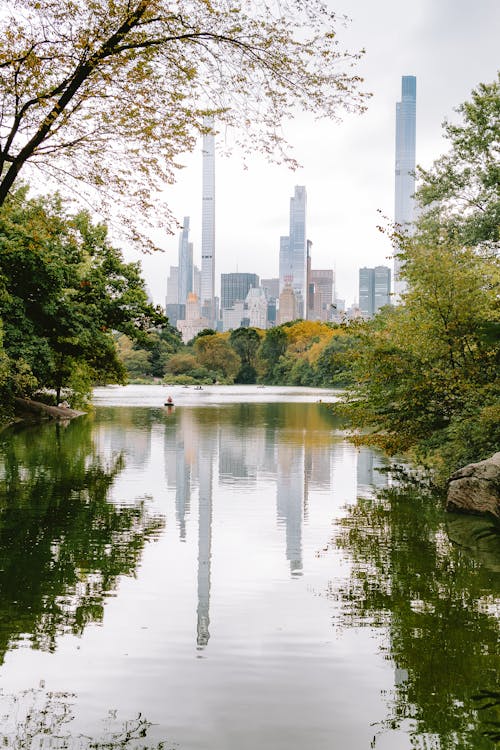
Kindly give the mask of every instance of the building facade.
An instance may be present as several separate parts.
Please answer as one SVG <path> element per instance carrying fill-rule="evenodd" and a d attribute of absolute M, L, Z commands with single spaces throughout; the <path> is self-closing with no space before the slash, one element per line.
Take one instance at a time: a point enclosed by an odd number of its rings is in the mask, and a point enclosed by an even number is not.
<path fill-rule="evenodd" d="M 245 300 L 250 289 L 259 287 L 259 276 L 251 273 L 229 273 L 225 274 L 221 274 L 221 306 L 222 310 L 233 307 L 235 301 L 245 301 Z"/>
<path fill-rule="evenodd" d="M 245 302 L 245 317 L 247 317 L 249 321 L 249 326 L 261 329 L 267 329 L 268 309 L 268 303 L 265 292 L 261 287 L 252 287 L 248 293 Z"/>
<path fill-rule="evenodd" d="M 294 195 L 290 200 L 289 235 L 280 239 L 279 275 L 281 295 L 286 286 L 291 286 L 296 296 L 298 317 L 305 318 L 307 310 L 307 268 L 308 246 L 306 236 L 307 195 L 305 186 L 295 186 Z"/>
<path fill-rule="evenodd" d="M 201 315 L 200 307 L 200 303 L 197 295 L 192 292 L 188 294 L 185 307 L 185 318 L 177 321 L 177 327 L 181 334 L 183 342 L 187 343 L 195 336 L 203 330 L 210 327 L 210 321 Z"/>
<path fill-rule="evenodd" d="M 394 212 L 395 222 L 400 231 L 411 233 L 413 223 L 416 217 L 415 212 L 415 201 L 414 197 L 415 189 L 416 141 L 416 76 L 402 76 L 402 100 L 396 104 L 396 132 L 395 155 L 395 207 Z M 405 291 L 406 283 L 400 276 L 401 262 L 397 254 L 399 249 L 396 246 L 394 261 L 394 292 L 397 299 Z"/>
<path fill-rule="evenodd" d="M 309 273 L 309 281 L 311 289 L 311 295 L 312 299 L 309 300 L 309 319 L 318 320 L 326 322 L 332 320 L 333 311 L 332 307 L 334 303 L 335 296 L 334 281 L 334 273 L 333 269 L 311 269 Z"/>

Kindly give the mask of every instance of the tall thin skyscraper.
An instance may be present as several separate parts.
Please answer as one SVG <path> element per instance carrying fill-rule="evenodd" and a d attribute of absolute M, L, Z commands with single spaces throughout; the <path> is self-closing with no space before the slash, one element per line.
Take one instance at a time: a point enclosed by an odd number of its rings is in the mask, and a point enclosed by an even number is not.
<path fill-rule="evenodd" d="M 396 104 L 396 137 L 395 160 L 395 221 L 399 231 L 412 232 L 412 224 L 415 218 L 415 204 L 414 195 L 415 191 L 416 137 L 416 76 L 402 76 L 402 100 Z M 394 261 L 394 292 L 397 298 L 405 291 L 406 284 L 404 280 L 400 278 L 401 263 L 396 254 Z"/>
<path fill-rule="evenodd" d="M 183 226 L 179 237 L 178 260 L 178 301 L 179 305 L 185 305 L 189 293 L 193 291 L 193 244 L 189 242 L 189 231 L 190 221 L 189 217 L 184 217 Z"/>
<path fill-rule="evenodd" d="M 297 298 L 298 315 L 302 318 L 306 318 L 307 304 L 307 251 L 308 247 L 306 237 L 306 215 L 307 199 L 306 188 L 302 186 L 295 186 L 294 196 L 290 200 L 290 220 L 289 237 L 280 237 L 280 261 L 279 265 L 280 295 L 286 286 L 291 286 Z"/>
<path fill-rule="evenodd" d="M 202 316 L 209 319 L 211 327 L 215 327 L 216 323 L 215 286 L 215 139 L 213 134 L 204 134 L 203 139 L 202 218 L 202 234 L 201 287 Z M 208 127 L 213 127 L 213 120 L 209 119 L 206 123 Z"/>

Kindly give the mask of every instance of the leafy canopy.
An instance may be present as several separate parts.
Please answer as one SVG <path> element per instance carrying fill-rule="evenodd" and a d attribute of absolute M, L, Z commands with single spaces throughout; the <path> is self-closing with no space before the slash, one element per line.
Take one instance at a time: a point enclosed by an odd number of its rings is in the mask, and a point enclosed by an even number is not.
<path fill-rule="evenodd" d="M 100 198 L 135 206 L 134 214 L 166 214 L 158 209 L 158 191 L 174 178 L 180 155 L 193 149 L 198 135 L 210 131 L 213 116 L 222 128 L 233 126 L 237 143 L 248 150 L 259 150 L 270 158 L 295 163 L 288 152 L 281 127 L 284 118 L 292 117 L 297 108 L 335 119 L 341 110 L 362 110 L 365 95 L 359 92 L 359 77 L 351 70 L 361 54 L 342 51 L 334 31 L 344 19 L 331 12 L 322 0 L 271 0 L 228 3 L 224 0 L 77 0 L 16 0 L 0 19 L 0 206 L 19 177 L 30 165 L 67 184 L 88 183 L 101 190 Z M 124 215 L 126 225 L 134 233 L 133 219 Z"/>

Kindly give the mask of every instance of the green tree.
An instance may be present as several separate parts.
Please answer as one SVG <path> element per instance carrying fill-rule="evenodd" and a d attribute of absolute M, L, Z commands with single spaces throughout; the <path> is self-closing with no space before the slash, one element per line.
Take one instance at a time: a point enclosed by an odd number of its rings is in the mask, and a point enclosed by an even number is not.
<path fill-rule="evenodd" d="M 70 0 L 18 0 L 14 9 L 3 13 L 0 22 L 0 84 L 2 91 L 2 128 L 0 134 L 0 206 L 29 164 L 67 182 L 84 181 L 96 186 L 116 204 L 117 194 L 143 219 L 147 213 L 165 214 L 157 208 L 159 189 L 173 180 L 179 156 L 194 147 L 197 135 L 211 130 L 209 116 L 236 129 L 238 140 L 270 157 L 295 163 L 288 155 L 281 129 L 282 120 L 295 107 L 334 119 L 342 109 L 357 110 L 363 107 L 364 95 L 359 92 L 359 77 L 350 70 L 360 54 L 341 51 L 335 29 L 341 22 L 322 0 L 227 4 L 224 0 L 178 0 L 174 6 L 165 0 L 84 0 L 76 5 Z M 124 218 L 129 229 L 133 220 L 129 215 Z"/>
<path fill-rule="evenodd" d="M 256 328 L 239 328 L 232 331 L 229 338 L 230 345 L 240 358 L 241 362 L 241 367 L 235 379 L 237 383 L 255 383 L 257 378 L 257 371 L 256 367 L 257 361 L 257 353 L 261 340 Z"/>
<path fill-rule="evenodd" d="M 497 245 L 500 238 L 500 168 L 499 164 L 500 144 L 500 74 L 493 83 L 481 84 L 471 93 L 471 100 L 460 105 L 457 110 L 463 122 L 456 124 L 446 121 L 443 126 L 450 150 L 437 160 L 429 170 L 419 169 L 419 176 L 422 182 L 417 194 L 420 204 L 442 224 L 447 223 L 449 230 L 453 229 L 463 243 L 470 246 L 482 244 Z"/>
<path fill-rule="evenodd" d="M 271 383 L 275 382 L 274 377 L 274 369 L 281 356 L 285 354 L 288 344 L 288 339 L 285 332 L 281 326 L 277 326 L 268 330 L 262 340 L 259 351 L 259 357 L 262 361 L 265 369 L 263 377 L 263 382 Z"/>
<path fill-rule="evenodd" d="M 92 224 L 87 214 L 68 215 L 58 197 L 29 199 L 23 188 L 14 194 L 0 211 L 0 315 L 4 323 L 4 349 L 13 363 L 28 364 L 39 385 L 56 389 L 58 399 L 61 390 L 77 375 L 83 391 L 89 390 L 94 379 L 103 382 L 121 382 L 125 373 L 117 357 L 113 331 L 120 331 L 135 339 L 145 339 L 151 326 L 168 324 L 163 315 L 148 302 L 138 263 L 124 263 L 119 252 L 108 244 L 105 226 Z"/>

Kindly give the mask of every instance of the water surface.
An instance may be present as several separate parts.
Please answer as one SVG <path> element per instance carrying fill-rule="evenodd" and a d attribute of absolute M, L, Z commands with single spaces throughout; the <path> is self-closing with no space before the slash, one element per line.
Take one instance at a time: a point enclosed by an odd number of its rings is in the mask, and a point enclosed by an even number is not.
<path fill-rule="evenodd" d="M 201 391 L 156 386 L 97 389 L 95 413 L 64 426 L 52 424 L 8 431 L 2 435 L 0 473 L 0 716 L 0 744 L 21 748 L 162 747 L 183 750 L 382 748 L 494 748 L 498 731 L 498 633 L 500 558 L 497 539 L 488 524 L 450 517 L 419 488 L 402 493 L 381 469 L 385 462 L 376 452 L 348 444 L 326 402 L 335 402 L 336 393 L 311 389 L 205 388 Z M 175 399 L 174 409 L 162 407 L 169 394 Z"/>

